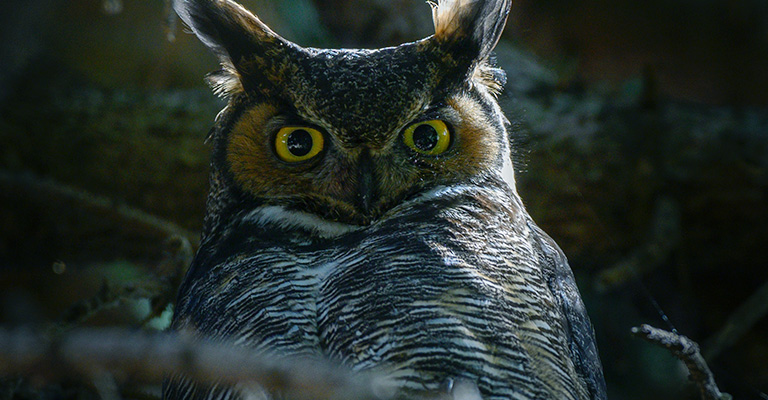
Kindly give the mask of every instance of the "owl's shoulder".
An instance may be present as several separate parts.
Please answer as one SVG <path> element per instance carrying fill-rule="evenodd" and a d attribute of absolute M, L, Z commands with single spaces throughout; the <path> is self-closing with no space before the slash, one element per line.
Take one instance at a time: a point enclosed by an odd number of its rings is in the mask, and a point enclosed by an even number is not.
<path fill-rule="evenodd" d="M 599 400 L 607 398 L 602 366 L 597 349 L 594 337 L 594 330 L 579 292 L 573 273 L 563 252 L 553 239 L 529 219 L 527 224 L 535 235 L 534 245 L 539 256 L 539 263 L 547 277 L 547 283 L 550 291 L 554 294 L 563 319 L 571 355 L 578 373 L 585 383 L 590 393 L 590 398 Z"/>

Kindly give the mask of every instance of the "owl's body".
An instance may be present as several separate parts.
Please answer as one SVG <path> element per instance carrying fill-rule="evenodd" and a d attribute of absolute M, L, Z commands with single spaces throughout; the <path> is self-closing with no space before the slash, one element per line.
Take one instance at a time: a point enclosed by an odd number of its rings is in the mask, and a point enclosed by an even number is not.
<path fill-rule="evenodd" d="M 226 70 L 215 83 L 231 100 L 214 129 L 211 189 L 202 245 L 180 291 L 172 326 L 211 338 L 229 338 L 240 345 L 293 357 L 328 358 L 359 371 L 376 371 L 393 379 L 401 397 L 412 398 L 436 391 L 451 391 L 450 381 L 470 382 L 483 399 L 603 399 L 606 391 L 591 327 L 567 263 L 557 245 L 532 222 L 515 190 L 505 121 L 492 94 L 500 85 L 498 72 L 487 64 L 488 55 L 498 39 L 509 8 L 508 1 L 445 1 L 435 13 L 437 34 L 422 41 L 386 49 L 367 51 L 303 49 L 278 37 L 245 10 L 228 1 L 177 1 L 177 12 L 219 56 Z M 210 389 L 180 377 L 166 386 L 165 398 L 217 398 L 239 393 L 227 388 Z"/>

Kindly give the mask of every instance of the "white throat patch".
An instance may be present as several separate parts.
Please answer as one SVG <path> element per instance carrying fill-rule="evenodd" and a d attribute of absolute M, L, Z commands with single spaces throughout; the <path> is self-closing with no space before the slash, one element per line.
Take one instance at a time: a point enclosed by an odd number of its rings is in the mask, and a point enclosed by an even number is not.
<path fill-rule="evenodd" d="M 283 228 L 301 228 L 310 231 L 318 236 L 325 238 L 334 238 L 350 232 L 364 228 L 362 226 L 347 224 L 326 220 L 313 214 L 300 211 L 286 209 L 281 206 L 264 206 L 251 211 L 244 219 L 259 224 L 273 224 Z"/>

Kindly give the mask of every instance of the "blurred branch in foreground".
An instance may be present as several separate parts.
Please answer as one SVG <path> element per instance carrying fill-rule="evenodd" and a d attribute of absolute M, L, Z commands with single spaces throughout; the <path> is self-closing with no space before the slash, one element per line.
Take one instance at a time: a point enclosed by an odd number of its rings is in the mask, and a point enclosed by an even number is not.
<path fill-rule="evenodd" d="M 119 382 L 127 380 L 140 383 L 159 383 L 168 375 L 182 373 L 200 383 L 258 384 L 272 391 L 278 391 L 293 399 L 354 399 L 361 400 L 390 398 L 394 393 L 386 379 L 369 374 L 357 374 L 327 362 L 271 356 L 264 352 L 257 352 L 225 342 L 212 342 L 196 339 L 184 334 L 152 334 L 115 329 L 95 330 L 81 329 L 51 339 L 27 330 L 0 330 L 0 376 L 18 374 L 27 377 L 49 379 L 75 378 L 100 379 L 109 374 Z"/>
<path fill-rule="evenodd" d="M 689 379 L 697 385 L 700 391 L 702 400 L 730 400 L 733 398 L 729 394 L 720 392 L 713 375 L 700 351 L 698 344 L 686 337 L 675 333 L 663 330 L 645 324 L 641 326 L 632 328 L 632 333 L 652 343 L 665 348 L 684 363 L 689 371 Z"/>

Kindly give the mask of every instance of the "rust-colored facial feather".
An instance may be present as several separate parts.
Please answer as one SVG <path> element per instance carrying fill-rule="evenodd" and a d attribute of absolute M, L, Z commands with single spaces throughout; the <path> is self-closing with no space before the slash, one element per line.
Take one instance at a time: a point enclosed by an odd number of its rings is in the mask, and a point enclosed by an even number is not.
<path fill-rule="evenodd" d="M 448 150 L 437 156 L 419 154 L 402 142 L 402 127 L 382 133 L 389 138 L 382 144 L 376 140 L 377 136 L 349 145 L 340 133 L 344 128 L 322 127 L 323 133 L 326 137 L 324 150 L 312 159 L 297 163 L 288 163 L 278 159 L 274 149 L 274 133 L 290 120 L 292 125 L 297 124 L 275 106 L 263 103 L 250 107 L 234 125 L 227 142 L 226 159 L 235 180 L 244 190 L 265 203 L 288 205 L 319 214 L 328 219 L 349 223 L 362 224 L 370 223 L 406 197 L 436 185 L 463 182 L 494 168 L 498 161 L 501 136 L 498 127 L 483 115 L 480 104 L 469 96 L 457 95 L 447 99 L 445 106 L 400 125 L 428 118 L 440 118 L 450 126 L 452 141 Z M 360 203 L 363 163 L 367 163 L 372 184 L 370 203 L 366 208 Z M 307 124 L 318 126 L 315 122 L 307 119 Z"/>

